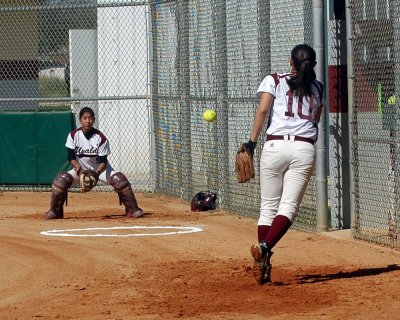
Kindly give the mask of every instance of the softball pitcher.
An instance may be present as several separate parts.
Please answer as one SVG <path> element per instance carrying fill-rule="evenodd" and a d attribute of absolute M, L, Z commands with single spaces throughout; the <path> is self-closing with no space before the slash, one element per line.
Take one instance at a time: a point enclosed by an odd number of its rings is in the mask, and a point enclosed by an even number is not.
<path fill-rule="evenodd" d="M 260 284 L 271 282 L 271 263 L 272 249 L 288 230 L 292 224 L 298 212 L 299 207 L 315 165 L 315 145 L 318 134 L 318 126 L 323 104 L 323 85 L 316 80 L 314 68 L 316 64 L 316 54 L 313 48 L 302 43 L 292 49 L 290 58 L 291 72 L 282 74 L 274 74 L 266 76 L 258 87 L 257 94 L 260 100 L 254 119 L 253 127 L 250 139 L 247 145 L 253 152 L 258 138 L 265 123 L 268 123 L 266 140 L 264 144 L 260 159 L 260 182 L 261 196 L 260 213 L 258 223 L 258 244 L 252 246 L 251 251 L 254 261 L 253 273 Z"/>
<path fill-rule="evenodd" d="M 45 218 L 50 219 L 62 219 L 64 216 L 63 206 L 67 199 L 68 189 L 79 184 L 79 176 L 82 170 L 93 170 L 97 172 L 96 176 L 98 180 L 113 186 L 125 208 L 126 217 L 130 218 L 143 216 L 143 211 L 139 208 L 130 184 L 127 178 L 123 173 L 115 171 L 108 162 L 107 156 L 111 153 L 108 140 L 103 133 L 93 127 L 95 120 L 94 111 L 90 108 L 86 107 L 80 110 L 79 119 L 82 126 L 70 132 L 67 137 L 66 145 L 68 152 L 68 160 L 73 168 L 67 172 L 63 172 L 57 175 L 53 181 L 50 208 L 45 214 Z"/>

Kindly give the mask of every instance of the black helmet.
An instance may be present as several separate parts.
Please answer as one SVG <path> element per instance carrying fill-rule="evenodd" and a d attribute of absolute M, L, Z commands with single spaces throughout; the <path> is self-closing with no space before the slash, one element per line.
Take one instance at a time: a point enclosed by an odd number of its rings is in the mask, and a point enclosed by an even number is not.
<path fill-rule="evenodd" d="M 191 205 L 191 211 L 205 211 L 215 209 L 216 205 L 216 201 L 217 197 L 216 193 L 209 192 L 205 191 L 202 191 L 198 193 L 192 198 Z"/>

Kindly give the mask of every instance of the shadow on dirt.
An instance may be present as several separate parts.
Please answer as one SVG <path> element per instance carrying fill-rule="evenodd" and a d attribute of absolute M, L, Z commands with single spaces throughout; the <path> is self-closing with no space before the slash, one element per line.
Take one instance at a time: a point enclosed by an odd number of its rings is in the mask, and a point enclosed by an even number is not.
<path fill-rule="evenodd" d="M 340 271 L 336 273 L 327 274 L 323 274 L 303 275 L 298 276 L 298 283 L 302 284 L 303 283 L 315 283 L 327 281 L 331 280 L 351 278 L 364 277 L 372 276 L 377 275 L 384 273 L 400 270 L 400 265 L 393 264 L 385 267 L 375 268 L 362 269 L 358 269 L 353 271 L 344 272 Z"/>

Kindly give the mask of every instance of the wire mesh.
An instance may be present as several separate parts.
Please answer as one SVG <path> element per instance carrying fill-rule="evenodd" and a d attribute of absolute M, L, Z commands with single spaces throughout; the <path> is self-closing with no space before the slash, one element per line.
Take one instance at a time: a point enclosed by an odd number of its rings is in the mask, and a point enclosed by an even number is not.
<path fill-rule="evenodd" d="M 353 229 L 354 237 L 400 248 L 399 227 L 399 178 L 398 155 L 399 137 L 398 133 L 399 123 L 398 105 L 399 101 L 398 62 L 399 39 L 398 34 L 399 25 L 394 12 L 398 12 L 396 1 L 374 1 L 352 1 L 351 6 L 353 50 L 354 82 L 354 107 L 353 118 L 351 122 L 354 168 L 355 219 Z"/>
<path fill-rule="evenodd" d="M 255 93 L 260 82 L 269 72 L 288 72 L 290 49 L 297 43 L 313 40 L 308 31 L 312 29 L 312 17 L 302 9 L 310 2 L 305 1 L 302 7 L 297 4 L 262 0 L 242 1 L 238 0 L 220 1 L 162 1 L 150 2 L 152 16 L 154 69 L 153 94 L 154 118 L 156 129 L 157 191 L 189 199 L 202 189 L 217 192 L 219 207 L 244 215 L 257 217 L 259 209 L 259 169 L 256 165 L 256 179 L 246 184 L 237 184 L 235 170 L 235 157 L 238 146 L 249 139 L 254 114 L 258 103 Z M 315 188 L 311 182 L 300 211 L 298 228 L 310 230 L 315 229 Z M 211 123 L 203 121 L 202 114 L 208 108 L 217 112 L 217 120 Z M 258 164 L 264 135 L 256 150 L 254 161 Z"/>
<path fill-rule="evenodd" d="M 0 111 L 51 111 L 70 110 L 76 114 L 76 125 L 80 127 L 78 115 L 82 107 L 90 107 L 95 111 L 96 119 L 95 126 L 104 133 L 110 142 L 112 153 L 109 159 L 114 169 L 124 172 L 138 191 L 150 191 L 154 189 L 154 173 L 151 154 L 152 146 L 152 110 L 150 106 L 149 14 L 147 3 L 143 1 L 45 0 L 30 1 L 9 1 L 0 3 L 0 40 L 2 44 L 0 51 Z M 9 189 L 23 188 L 18 186 L 10 186 Z M 46 189 L 45 185 L 36 187 Z"/>
<path fill-rule="evenodd" d="M 98 126 L 110 140 L 112 151 L 110 160 L 114 166 L 126 173 L 138 190 L 152 190 L 187 199 L 203 189 L 217 192 L 219 207 L 248 216 L 258 217 L 259 203 L 259 170 L 256 164 L 256 179 L 246 184 L 236 183 L 234 159 L 238 145 L 249 138 L 253 118 L 258 102 L 255 93 L 260 82 L 268 73 L 289 71 L 288 61 L 291 48 L 298 43 L 312 43 L 311 0 L 306 0 L 301 3 L 263 0 L 134 1 L 79 1 L 10 1 L 0 7 L 0 36 L 3 44 L 0 58 L 2 72 L 0 110 L 71 110 L 77 114 L 83 106 L 90 106 L 95 110 Z M 315 226 L 315 183 L 313 178 L 306 193 L 295 228 L 314 231 Z M 202 114 L 207 108 L 217 111 L 217 121 L 210 123 L 202 121 Z M 265 134 L 259 139 L 254 162 L 258 164 Z"/>

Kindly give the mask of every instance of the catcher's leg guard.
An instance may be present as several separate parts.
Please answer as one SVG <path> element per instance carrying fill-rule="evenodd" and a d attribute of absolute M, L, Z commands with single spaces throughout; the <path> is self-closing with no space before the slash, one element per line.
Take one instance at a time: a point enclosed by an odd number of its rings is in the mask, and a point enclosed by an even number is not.
<path fill-rule="evenodd" d="M 271 257 L 273 253 L 266 243 L 263 241 L 257 245 L 253 245 L 250 250 L 253 257 L 254 258 L 253 273 L 257 280 L 260 284 L 271 283 L 271 274 L 272 266 L 270 262 Z"/>
<path fill-rule="evenodd" d="M 72 184 L 74 179 L 71 174 L 67 173 L 68 172 L 64 172 L 57 175 L 53 182 L 52 187 L 52 191 L 50 205 L 50 209 L 44 214 L 45 218 L 50 219 L 62 219 L 64 216 L 63 205 L 67 198 L 69 188 Z"/>
<path fill-rule="evenodd" d="M 125 206 L 126 218 L 136 218 L 140 217 L 144 215 L 143 211 L 138 207 L 137 201 L 134 194 L 130 184 L 128 180 L 124 174 L 120 172 L 117 172 L 110 177 L 110 183 L 118 194 L 120 201 Z"/>

